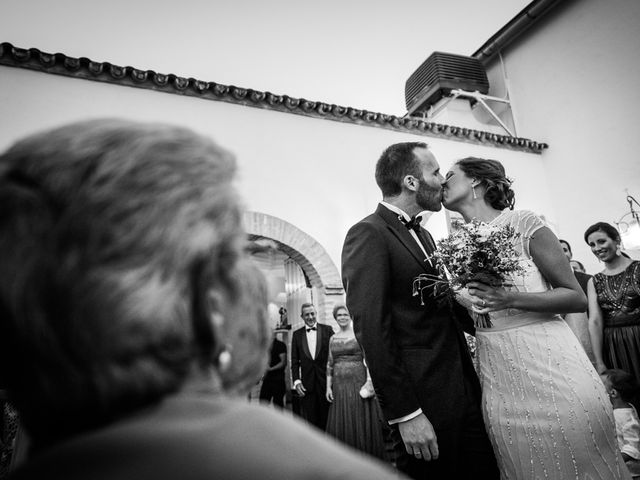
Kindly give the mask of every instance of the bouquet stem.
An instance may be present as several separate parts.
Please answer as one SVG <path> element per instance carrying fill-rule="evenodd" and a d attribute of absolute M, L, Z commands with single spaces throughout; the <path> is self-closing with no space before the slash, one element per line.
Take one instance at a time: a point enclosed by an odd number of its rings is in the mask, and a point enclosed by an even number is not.
<path fill-rule="evenodd" d="M 472 312 L 472 316 L 474 321 L 475 328 L 492 328 L 492 323 L 490 319 L 490 315 L 485 313 L 480 313 Z"/>

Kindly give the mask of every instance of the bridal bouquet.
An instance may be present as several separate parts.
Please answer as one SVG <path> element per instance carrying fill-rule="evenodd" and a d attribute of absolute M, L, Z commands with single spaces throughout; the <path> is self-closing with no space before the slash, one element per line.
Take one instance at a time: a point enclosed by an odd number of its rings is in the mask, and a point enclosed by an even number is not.
<path fill-rule="evenodd" d="M 445 284 L 454 292 L 459 291 L 472 281 L 478 281 L 495 286 L 504 285 L 509 276 L 525 273 L 519 261 L 519 253 L 516 247 L 516 243 L 520 236 L 512 226 L 506 225 L 499 227 L 475 221 L 460 225 L 459 229 L 452 233 L 447 237 L 437 242 L 437 250 L 431 256 L 441 273 L 440 276 L 423 274 L 415 278 L 413 284 L 413 296 L 419 295 L 423 305 L 423 291 L 427 288 Z M 488 315 L 484 314 L 475 314 L 477 326 L 490 326 Z"/>

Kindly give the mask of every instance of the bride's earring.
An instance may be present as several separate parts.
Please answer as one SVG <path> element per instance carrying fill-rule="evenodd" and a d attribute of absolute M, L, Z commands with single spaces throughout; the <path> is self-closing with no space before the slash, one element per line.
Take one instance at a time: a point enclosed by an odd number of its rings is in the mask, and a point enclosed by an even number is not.
<path fill-rule="evenodd" d="M 475 190 L 475 186 L 473 185 L 472 184 L 473 199 L 477 199 L 477 195 Z"/>

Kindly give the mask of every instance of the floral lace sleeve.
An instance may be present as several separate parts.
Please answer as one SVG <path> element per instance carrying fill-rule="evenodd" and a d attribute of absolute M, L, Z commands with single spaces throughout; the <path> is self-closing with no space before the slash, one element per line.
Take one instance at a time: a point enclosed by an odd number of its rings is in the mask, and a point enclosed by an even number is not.
<path fill-rule="evenodd" d="M 544 222 L 539 216 L 532 212 L 527 210 L 521 210 L 514 213 L 518 214 L 513 217 L 515 221 L 513 225 L 516 230 L 521 233 L 522 252 L 528 257 L 531 258 L 529 247 L 529 243 L 536 231 L 545 226 L 546 226 Z"/>

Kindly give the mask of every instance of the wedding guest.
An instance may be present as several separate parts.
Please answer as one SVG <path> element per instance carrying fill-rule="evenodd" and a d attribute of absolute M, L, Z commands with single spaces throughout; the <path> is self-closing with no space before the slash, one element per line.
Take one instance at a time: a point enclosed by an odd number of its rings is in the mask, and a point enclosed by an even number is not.
<path fill-rule="evenodd" d="M 632 399 L 636 397 L 638 392 L 638 385 L 633 376 L 623 370 L 615 369 L 607 369 L 601 375 L 612 404 L 616 426 L 617 441 L 622 455 L 631 474 L 635 476 L 640 476 L 640 422 L 637 411 L 631 403 Z"/>
<path fill-rule="evenodd" d="M 238 196 L 233 185 L 235 158 L 207 138 L 182 128 L 117 120 L 92 120 L 50 130 L 22 139 L 0 157 L 0 375 L 33 443 L 28 460 L 10 476 L 14 479 L 167 480 L 337 478 L 396 478 L 384 466 L 350 454 L 297 421 L 269 409 L 229 398 L 227 391 L 241 396 L 260 376 L 266 361 L 268 341 L 264 279 L 247 263 Z"/>
<path fill-rule="evenodd" d="M 570 260 L 570 265 L 574 271 L 574 272 L 586 274 L 586 270 L 584 266 L 580 261 L 571 259 L 573 260 Z"/>
<path fill-rule="evenodd" d="M 301 317 L 306 325 L 294 331 L 292 336 L 291 351 L 291 375 L 294 388 L 299 396 L 302 409 L 301 415 L 311 424 L 324 431 L 326 426 L 329 404 L 326 399 L 326 367 L 329 350 L 329 341 L 334 332 L 330 326 L 318 323 L 316 309 L 312 303 L 303 303 L 301 307 Z"/>
<path fill-rule="evenodd" d="M 518 255 L 518 262 L 525 273 L 508 277 L 509 287 L 475 281 L 468 283 L 474 311 L 480 315 L 489 314 L 491 324 L 476 327 L 478 361 L 482 388 L 483 414 L 503 478 L 525 479 L 552 478 L 589 478 L 605 480 L 628 478 L 628 473 L 616 444 L 611 404 L 607 401 L 604 386 L 575 336 L 559 314 L 584 311 L 586 299 L 563 253 L 557 237 L 532 211 L 514 210 L 515 193 L 501 163 L 494 160 L 469 157 L 456 162 L 447 174 L 443 192 L 443 206 L 461 214 L 465 221 L 483 222 L 496 229 L 514 229 L 517 235 L 513 237 Z"/>
<path fill-rule="evenodd" d="M 327 380 L 326 397 L 330 404 L 326 432 L 347 444 L 368 454 L 385 460 L 385 450 L 382 415 L 373 391 L 373 387 L 364 362 L 363 354 L 354 334 L 351 318 L 345 305 L 335 305 L 332 315 L 341 329 L 331 337 L 327 365 Z"/>
<path fill-rule="evenodd" d="M 582 345 L 590 361 L 595 364 L 595 358 L 589 332 L 587 308 L 580 312 L 574 312 L 563 315 L 563 317 Z M 574 268 L 572 268 L 573 273 L 584 293 L 587 295 L 587 285 L 591 275 L 578 271 Z M 562 250 L 570 265 L 575 262 L 572 258 L 572 250 L 570 244 L 565 240 L 559 239 Z"/>
<path fill-rule="evenodd" d="M 566 256 L 577 280 L 586 295 L 588 294 L 587 288 L 587 284 L 592 275 L 586 274 L 584 267 L 581 262 L 572 259 L 573 256 L 571 247 L 569 243 L 565 240 L 559 239 L 564 255 Z"/>
<path fill-rule="evenodd" d="M 594 254 L 604 264 L 604 269 L 595 275 L 589 282 L 588 290 L 589 304 L 589 326 L 597 368 L 601 372 L 608 368 L 622 369 L 633 375 L 637 382 L 640 382 L 640 262 L 631 259 L 620 250 L 621 238 L 616 228 L 606 222 L 597 222 L 585 231 L 584 238 Z"/>
<path fill-rule="evenodd" d="M 287 351 L 286 344 L 276 338 L 276 333 L 274 330 L 272 345 L 271 343 L 269 365 L 264 375 L 259 395 L 260 400 L 266 403 L 274 402 L 272 403 L 280 408 L 284 408 L 284 397 L 286 392 L 285 377 L 285 369 L 287 361 Z"/>

